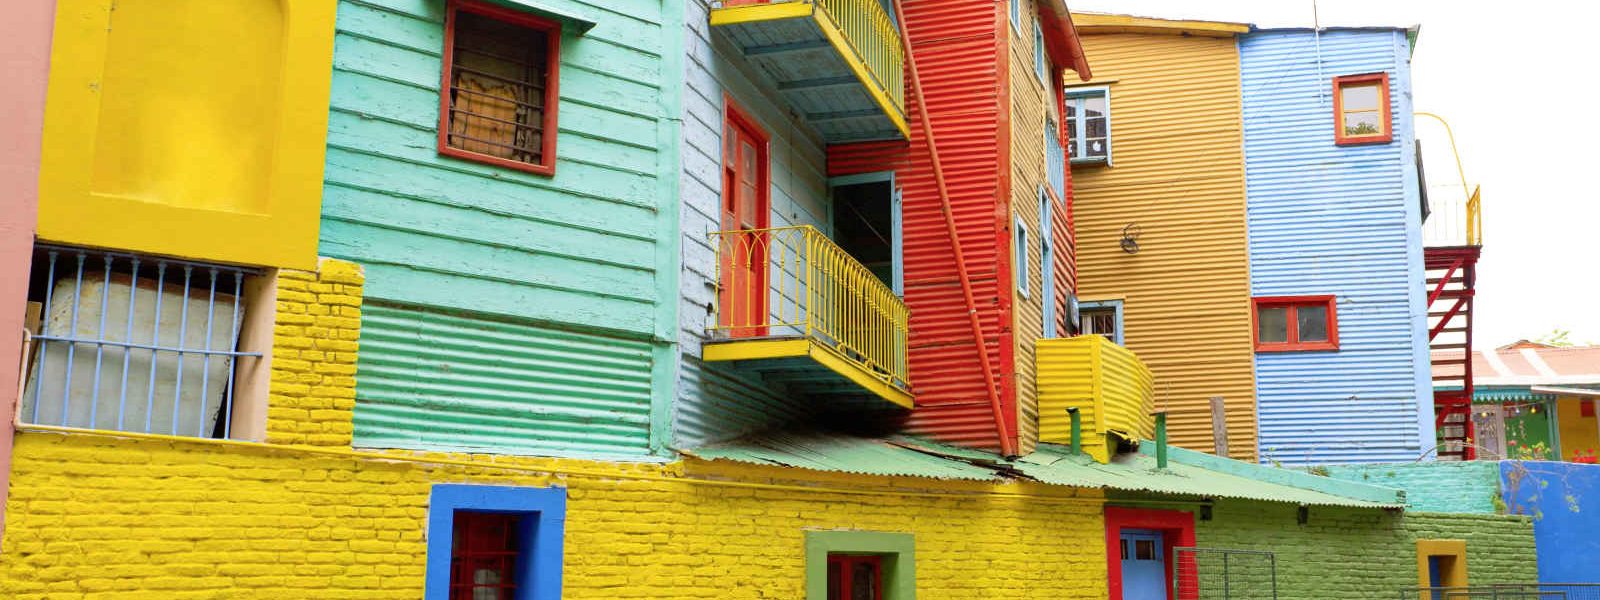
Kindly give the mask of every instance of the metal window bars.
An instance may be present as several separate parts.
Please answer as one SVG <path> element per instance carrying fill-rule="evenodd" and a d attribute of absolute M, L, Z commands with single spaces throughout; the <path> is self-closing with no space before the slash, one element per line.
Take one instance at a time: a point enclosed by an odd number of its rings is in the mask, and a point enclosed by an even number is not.
<path fill-rule="evenodd" d="M 41 313 L 24 366 L 27 377 L 18 418 L 25 423 L 94 429 L 215 438 L 231 438 L 238 360 L 261 357 L 261 353 L 241 351 L 238 346 L 244 311 L 244 282 L 255 272 L 250 269 L 114 252 L 39 244 L 30 299 L 42 298 Z"/>

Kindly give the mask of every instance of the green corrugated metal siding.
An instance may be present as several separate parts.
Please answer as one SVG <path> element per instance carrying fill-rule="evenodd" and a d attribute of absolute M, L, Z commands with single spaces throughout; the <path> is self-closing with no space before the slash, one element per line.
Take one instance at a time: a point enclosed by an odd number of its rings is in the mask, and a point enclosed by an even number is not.
<path fill-rule="evenodd" d="M 559 330 L 517 322 L 458 316 L 411 307 L 369 303 L 363 310 L 361 348 L 358 359 L 355 440 L 357 446 L 461 450 L 489 450 L 515 454 L 643 456 L 649 452 L 651 379 L 651 347 L 647 342 Z"/>

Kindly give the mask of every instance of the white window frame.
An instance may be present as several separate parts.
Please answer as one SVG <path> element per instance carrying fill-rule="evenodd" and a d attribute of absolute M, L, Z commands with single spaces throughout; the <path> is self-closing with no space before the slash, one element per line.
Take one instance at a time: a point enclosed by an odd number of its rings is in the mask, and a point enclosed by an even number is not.
<path fill-rule="evenodd" d="M 1022 0 L 1009 0 L 1009 19 L 1013 32 L 1020 36 L 1021 35 L 1020 26 L 1020 17 Z"/>
<path fill-rule="evenodd" d="M 1112 94 L 1109 86 L 1088 86 L 1084 87 L 1068 87 L 1064 89 L 1064 103 L 1071 103 L 1075 99 L 1099 94 L 1105 96 L 1106 106 L 1106 152 L 1104 158 L 1094 157 L 1086 157 L 1086 128 L 1084 112 L 1080 106 L 1076 108 L 1074 117 L 1063 125 L 1070 126 L 1067 153 L 1071 155 L 1071 146 L 1078 146 L 1078 157 L 1069 159 L 1069 164 L 1075 165 L 1084 164 L 1104 164 L 1110 167 L 1113 163 L 1114 150 L 1113 145 L 1114 137 L 1112 109 Z"/>
<path fill-rule="evenodd" d="M 1079 316 L 1081 325 L 1089 322 L 1087 314 L 1092 311 L 1102 311 L 1106 309 L 1111 309 L 1114 315 L 1115 329 L 1111 341 L 1119 345 L 1124 345 L 1124 309 L 1122 300 L 1105 300 L 1101 301 L 1079 301 Z"/>
<path fill-rule="evenodd" d="M 1053 260 L 1053 201 L 1046 186 L 1039 186 L 1038 193 L 1040 202 L 1041 244 L 1041 273 L 1042 335 L 1045 339 L 1059 337 L 1056 325 L 1055 288 Z"/>
<path fill-rule="evenodd" d="M 1044 40 L 1041 26 L 1037 17 L 1033 22 L 1034 46 L 1034 71 L 1036 76 L 1042 85 L 1048 89 L 1050 85 L 1047 75 L 1049 60 L 1044 47 Z"/>
<path fill-rule="evenodd" d="M 1015 273 L 1017 281 L 1017 289 L 1023 298 L 1031 298 L 1028 271 L 1028 229 L 1021 217 L 1017 216 L 1015 220 L 1016 230 L 1014 247 Z"/>

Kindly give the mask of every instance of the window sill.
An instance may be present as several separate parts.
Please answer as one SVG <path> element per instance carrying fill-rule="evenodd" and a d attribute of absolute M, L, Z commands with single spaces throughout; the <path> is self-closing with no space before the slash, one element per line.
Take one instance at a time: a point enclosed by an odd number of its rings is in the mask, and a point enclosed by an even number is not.
<path fill-rule="evenodd" d="M 1356 138 L 1340 138 L 1335 141 L 1337 146 L 1355 146 L 1370 145 L 1387 144 L 1393 142 L 1393 136 L 1391 134 L 1383 136 Z"/>
<path fill-rule="evenodd" d="M 1068 162 L 1072 166 L 1110 166 L 1111 163 L 1109 157 L 1105 158 L 1074 159 Z"/>
<path fill-rule="evenodd" d="M 1338 351 L 1340 347 L 1335 343 L 1317 343 L 1315 344 L 1279 345 L 1259 345 L 1255 347 L 1255 352 L 1260 353 L 1316 352 L 1321 352 Z"/>
<path fill-rule="evenodd" d="M 443 146 L 438 149 L 438 155 L 472 162 L 526 172 L 538 175 L 550 177 L 554 175 L 555 167 L 554 163 L 538 164 L 526 163 L 497 157 L 447 146 Z"/>

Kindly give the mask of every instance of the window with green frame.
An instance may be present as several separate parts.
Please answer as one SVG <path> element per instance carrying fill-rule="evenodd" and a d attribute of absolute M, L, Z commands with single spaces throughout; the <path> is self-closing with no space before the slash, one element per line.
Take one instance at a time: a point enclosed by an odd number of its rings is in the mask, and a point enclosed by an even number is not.
<path fill-rule="evenodd" d="M 805 531 L 806 600 L 915 600 L 916 594 L 914 534 L 856 531 Z"/>

